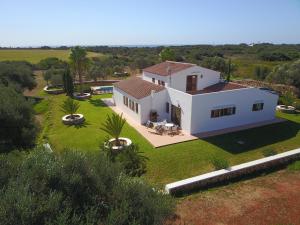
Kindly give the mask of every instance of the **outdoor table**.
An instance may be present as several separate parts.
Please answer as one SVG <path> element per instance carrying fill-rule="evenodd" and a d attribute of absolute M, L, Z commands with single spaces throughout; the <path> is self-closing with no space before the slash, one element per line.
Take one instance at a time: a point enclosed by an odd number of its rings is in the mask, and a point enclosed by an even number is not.
<path fill-rule="evenodd" d="M 173 127 L 175 125 L 172 123 L 166 123 L 164 126 L 169 129 Z"/>

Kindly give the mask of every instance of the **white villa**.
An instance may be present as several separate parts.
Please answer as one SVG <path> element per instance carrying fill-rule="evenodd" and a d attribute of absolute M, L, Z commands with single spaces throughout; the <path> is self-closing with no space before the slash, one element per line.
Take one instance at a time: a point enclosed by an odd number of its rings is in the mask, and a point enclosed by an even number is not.
<path fill-rule="evenodd" d="M 158 121 L 166 120 L 179 125 L 183 131 L 190 134 L 194 134 L 240 126 L 267 121 L 275 120 L 275 110 L 278 99 L 278 95 L 272 91 L 251 87 L 244 86 L 230 82 L 224 82 L 220 77 L 220 72 L 215 71 L 198 66 L 194 64 L 167 61 L 144 69 L 142 76 L 129 79 L 116 83 L 114 87 L 113 96 L 116 107 L 140 124 L 145 124 L 147 121 L 155 119 L 155 113 Z"/>

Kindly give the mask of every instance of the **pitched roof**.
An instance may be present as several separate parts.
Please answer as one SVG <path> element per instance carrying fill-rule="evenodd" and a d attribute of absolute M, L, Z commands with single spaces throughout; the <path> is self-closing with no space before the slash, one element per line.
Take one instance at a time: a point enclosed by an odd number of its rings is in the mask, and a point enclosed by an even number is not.
<path fill-rule="evenodd" d="M 178 62 L 168 61 L 166 61 L 161 63 L 145 68 L 143 71 L 155 74 L 162 76 L 167 76 L 173 74 L 191 67 L 196 66 L 195 64 Z"/>
<path fill-rule="evenodd" d="M 228 82 L 230 83 L 225 82 L 227 83 L 218 83 L 207 87 L 201 90 L 190 92 L 188 93 L 193 94 L 200 94 L 216 92 L 231 90 L 246 88 L 247 87 L 236 83 Z"/>
<path fill-rule="evenodd" d="M 118 88 L 126 93 L 131 96 L 137 99 L 141 99 L 150 95 L 152 90 L 156 92 L 156 93 L 161 91 L 165 89 L 165 87 L 161 86 L 155 84 L 144 80 L 139 77 L 135 77 L 133 78 L 127 79 L 114 84 L 114 86 Z"/>

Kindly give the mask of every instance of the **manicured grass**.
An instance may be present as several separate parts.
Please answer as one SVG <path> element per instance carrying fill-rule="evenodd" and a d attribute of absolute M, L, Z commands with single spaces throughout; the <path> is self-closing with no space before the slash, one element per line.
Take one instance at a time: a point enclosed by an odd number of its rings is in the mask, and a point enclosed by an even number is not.
<path fill-rule="evenodd" d="M 10 50 L 12 49 L 6 50 L 0 50 L 0 61 L 10 60 L 11 61 L 23 61 L 21 60 L 27 61 L 31 63 L 37 63 L 42 59 L 44 59 L 48 57 L 56 57 L 62 60 L 68 61 L 69 56 L 70 54 L 70 50 L 33 50 L 29 49 L 21 50 L 22 49 Z M 88 55 L 90 57 L 103 57 L 104 55 L 100 53 L 89 52 Z"/>
<path fill-rule="evenodd" d="M 213 156 L 221 157 L 229 161 L 230 165 L 234 165 L 259 158 L 263 158 L 265 149 L 273 149 L 278 153 L 296 148 L 300 146 L 300 115 L 286 115 L 279 113 L 278 116 L 289 119 L 289 121 L 283 123 L 271 125 L 259 128 L 213 137 L 203 140 L 197 140 L 155 149 L 133 128 L 126 124 L 122 135 L 131 138 L 135 143 L 139 144 L 140 148 L 149 159 L 147 166 L 147 172 L 144 177 L 151 182 L 156 183 L 163 184 L 186 178 L 210 171 L 215 170 L 210 162 Z M 63 115 L 59 106 L 66 97 L 63 95 L 51 96 L 50 112 L 47 119 L 49 123 L 43 135 L 50 143 L 55 150 L 61 151 L 65 148 L 71 148 L 86 152 L 93 151 L 99 151 L 99 147 L 103 142 L 107 136 L 100 128 L 105 119 L 108 114 L 112 113 L 111 109 L 105 106 L 101 100 L 102 97 L 110 97 L 110 95 L 100 96 L 93 96 L 91 100 L 80 101 L 80 106 L 79 113 L 83 113 L 86 119 L 86 123 L 81 126 L 66 126 L 62 124 L 61 119 Z M 245 144 L 239 144 L 238 141 L 243 141 Z"/>

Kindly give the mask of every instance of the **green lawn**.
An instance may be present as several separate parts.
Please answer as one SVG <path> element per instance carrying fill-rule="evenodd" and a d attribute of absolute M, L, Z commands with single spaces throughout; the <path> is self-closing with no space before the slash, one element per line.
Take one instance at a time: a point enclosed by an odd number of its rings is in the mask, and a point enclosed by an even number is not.
<path fill-rule="evenodd" d="M 126 124 L 123 135 L 132 139 L 135 143 L 139 144 L 140 148 L 149 159 L 147 166 L 148 170 L 145 176 L 150 182 L 162 184 L 197 175 L 213 170 L 209 160 L 212 155 L 216 154 L 229 160 L 231 165 L 237 164 L 263 157 L 263 149 L 272 148 L 278 152 L 290 150 L 300 146 L 300 115 L 287 115 L 277 114 L 290 120 L 287 122 L 268 126 L 214 137 L 204 140 L 197 140 L 155 149 L 133 128 Z M 63 115 L 59 107 L 65 98 L 64 94 L 55 96 L 50 96 L 49 110 L 44 128 L 43 136 L 48 139 L 54 149 L 60 151 L 66 148 L 73 148 L 82 151 L 99 151 L 99 146 L 107 136 L 103 131 L 99 129 L 101 124 L 105 119 L 108 114 L 112 113 L 112 110 L 104 105 L 99 96 L 94 96 L 90 101 L 80 101 L 81 108 L 79 109 L 79 113 L 83 113 L 86 118 L 86 122 L 82 127 L 66 126 L 61 123 L 61 118 Z M 243 145 L 238 144 L 237 141 L 244 141 Z M 108 95 L 102 97 L 110 97 Z"/>
<path fill-rule="evenodd" d="M 49 50 L 31 49 L 22 50 L 24 49 L 18 49 L 10 50 L 12 49 L 6 50 L 7 49 L 3 50 L 0 50 L 0 61 L 10 60 L 11 61 L 18 61 L 18 60 L 22 61 L 23 60 L 27 61 L 31 63 L 37 63 L 42 59 L 44 59 L 48 57 L 56 57 L 62 60 L 63 60 L 67 61 L 69 57 L 70 53 L 70 50 Z M 100 53 L 88 52 L 88 56 L 91 57 L 103 57 L 104 55 Z"/>

